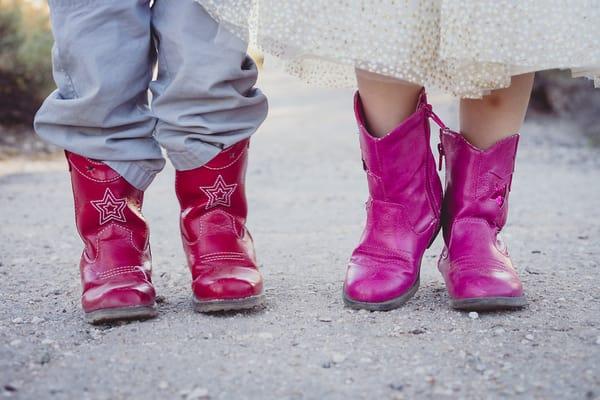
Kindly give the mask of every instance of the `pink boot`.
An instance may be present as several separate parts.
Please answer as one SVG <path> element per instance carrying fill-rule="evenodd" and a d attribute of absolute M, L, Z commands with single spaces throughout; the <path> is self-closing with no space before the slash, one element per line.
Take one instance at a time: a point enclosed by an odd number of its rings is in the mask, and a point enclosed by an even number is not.
<path fill-rule="evenodd" d="M 442 143 L 440 147 L 440 157 L 446 156 L 446 191 L 444 199 L 443 224 L 445 246 L 437 266 L 444 277 L 451 300 L 451 306 L 458 309 L 473 310 L 487 310 L 523 307 L 526 303 L 521 283 L 509 256 L 506 246 L 500 239 L 498 234 L 506 223 L 508 212 L 508 197 L 510 190 L 519 136 L 515 135 L 502 140 L 486 151 L 476 148 L 466 141 L 462 135 L 446 130 L 442 134 Z"/>
<path fill-rule="evenodd" d="M 360 131 L 360 141 L 364 167 L 367 173 L 370 195 L 367 205 L 367 222 L 360 243 L 353 253 L 348 266 L 344 287 L 344 303 L 351 308 L 374 310 L 390 310 L 398 307 L 412 297 L 418 288 L 421 259 L 425 250 L 431 243 L 439 230 L 442 189 L 436 170 L 434 158 L 430 148 L 430 133 L 428 117 L 434 116 L 423 92 L 420 97 L 417 109 L 413 115 L 383 138 L 376 138 L 367 132 L 360 96 L 355 95 L 355 112 Z"/>

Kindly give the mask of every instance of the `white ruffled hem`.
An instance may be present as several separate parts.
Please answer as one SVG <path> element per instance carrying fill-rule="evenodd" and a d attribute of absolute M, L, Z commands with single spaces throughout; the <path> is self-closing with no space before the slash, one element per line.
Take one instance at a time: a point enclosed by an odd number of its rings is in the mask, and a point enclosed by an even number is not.
<path fill-rule="evenodd" d="M 198 0 L 216 20 L 260 50 L 275 57 L 285 70 L 310 84 L 329 86 L 352 86 L 356 84 L 355 69 L 360 69 L 426 86 L 432 86 L 460 97 L 479 98 L 493 90 L 509 86 L 513 75 L 549 69 L 571 69 L 573 76 L 592 79 L 596 87 L 600 87 L 600 46 L 596 45 L 600 32 L 600 9 L 583 0 L 572 1 L 567 8 L 561 0 L 528 0 L 521 2 L 430 0 L 398 2 L 391 0 L 360 0 L 361 8 L 342 0 L 298 0 L 294 1 L 270 0 Z M 404 18 L 391 18 L 397 14 Z"/>

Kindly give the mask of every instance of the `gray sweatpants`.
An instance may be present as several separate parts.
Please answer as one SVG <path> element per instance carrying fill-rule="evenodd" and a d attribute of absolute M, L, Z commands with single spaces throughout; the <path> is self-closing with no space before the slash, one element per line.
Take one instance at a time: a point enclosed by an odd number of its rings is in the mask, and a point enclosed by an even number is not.
<path fill-rule="evenodd" d="M 192 0 L 156 0 L 151 8 L 149 0 L 49 0 L 54 37 L 53 62 L 54 78 L 58 88 L 44 102 L 35 119 L 36 132 L 45 140 L 75 153 L 105 162 L 137 188 L 144 190 L 165 164 L 160 147 L 165 148 L 172 163 L 179 170 L 194 169 L 206 163 L 223 149 L 249 137 L 266 118 L 267 104 L 265 96 L 255 87 L 258 69 L 246 53 L 246 44 L 214 21 L 201 6 Z M 154 66 L 158 66 L 157 79 L 152 81 Z M 152 93 L 152 102 L 150 106 L 148 88 Z"/>

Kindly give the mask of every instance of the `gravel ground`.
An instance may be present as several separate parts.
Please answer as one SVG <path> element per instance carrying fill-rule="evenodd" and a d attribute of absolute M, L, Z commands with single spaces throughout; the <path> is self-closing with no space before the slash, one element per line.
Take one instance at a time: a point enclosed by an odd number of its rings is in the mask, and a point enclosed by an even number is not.
<path fill-rule="evenodd" d="M 144 211 L 151 225 L 156 287 L 161 297 L 158 319 L 113 326 L 91 327 L 83 322 L 79 306 L 78 258 L 82 247 L 74 229 L 71 195 L 64 164 L 49 164 L 44 171 L 0 176 L 0 396 L 25 399 L 373 399 L 452 398 L 594 399 L 600 397 L 600 222 L 600 163 L 596 154 L 564 124 L 526 124 L 512 196 L 512 213 L 505 235 L 526 288 L 530 304 L 523 312 L 466 314 L 449 309 L 443 281 L 434 265 L 441 246 L 440 237 L 424 257 L 421 289 L 405 307 L 388 313 L 355 312 L 342 307 L 341 284 L 347 259 L 361 232 L 366 189 L 351 111 L 351 91 L 308 88 L 290 78 L 267 70 L 261 85 L 271 100 L 271 115 L 253 142 L 249 173 L 250 223 L 267 283 L 268 306 L 263 311 L 212 316 L 196 314 L 191 309 L 189 279 L 180 245 L 172 168 L 164 171 L 148 192 Z M 448 97 L 432 95 L 431 100 L 442 116 L 455 127 L 456 107 Z"/>

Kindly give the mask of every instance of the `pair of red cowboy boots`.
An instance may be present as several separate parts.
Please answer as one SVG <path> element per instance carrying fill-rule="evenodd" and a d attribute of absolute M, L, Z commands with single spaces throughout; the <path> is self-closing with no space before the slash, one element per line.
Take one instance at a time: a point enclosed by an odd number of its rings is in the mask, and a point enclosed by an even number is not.
<path fill-rule="evenodd" d="M 156 316 L 155 291 L 151 277 L 151 257 L 148 226 L 141 212 L 144 193 L 134 187 L 104 163 L 66 152 L 73 189 L 77 229 L 85 245 L 80 264 L 81 279 L 83 287 L 82 304 L 88 323 L 99 323 L 117 320 L 150 318 Z M 245 140 L 224 150 L 208 163 L 197 169 L 176 172 L 176 191 L 181 207 L 180 225 L 183 245 L 191 272 L 194 308 L 200 312 L 222 311 L 252 308 L 263 303 L 263 278 L 258 269 L 251 236 L 246 228 L 247 206 L 244 187 L 249 141 Z"/>

